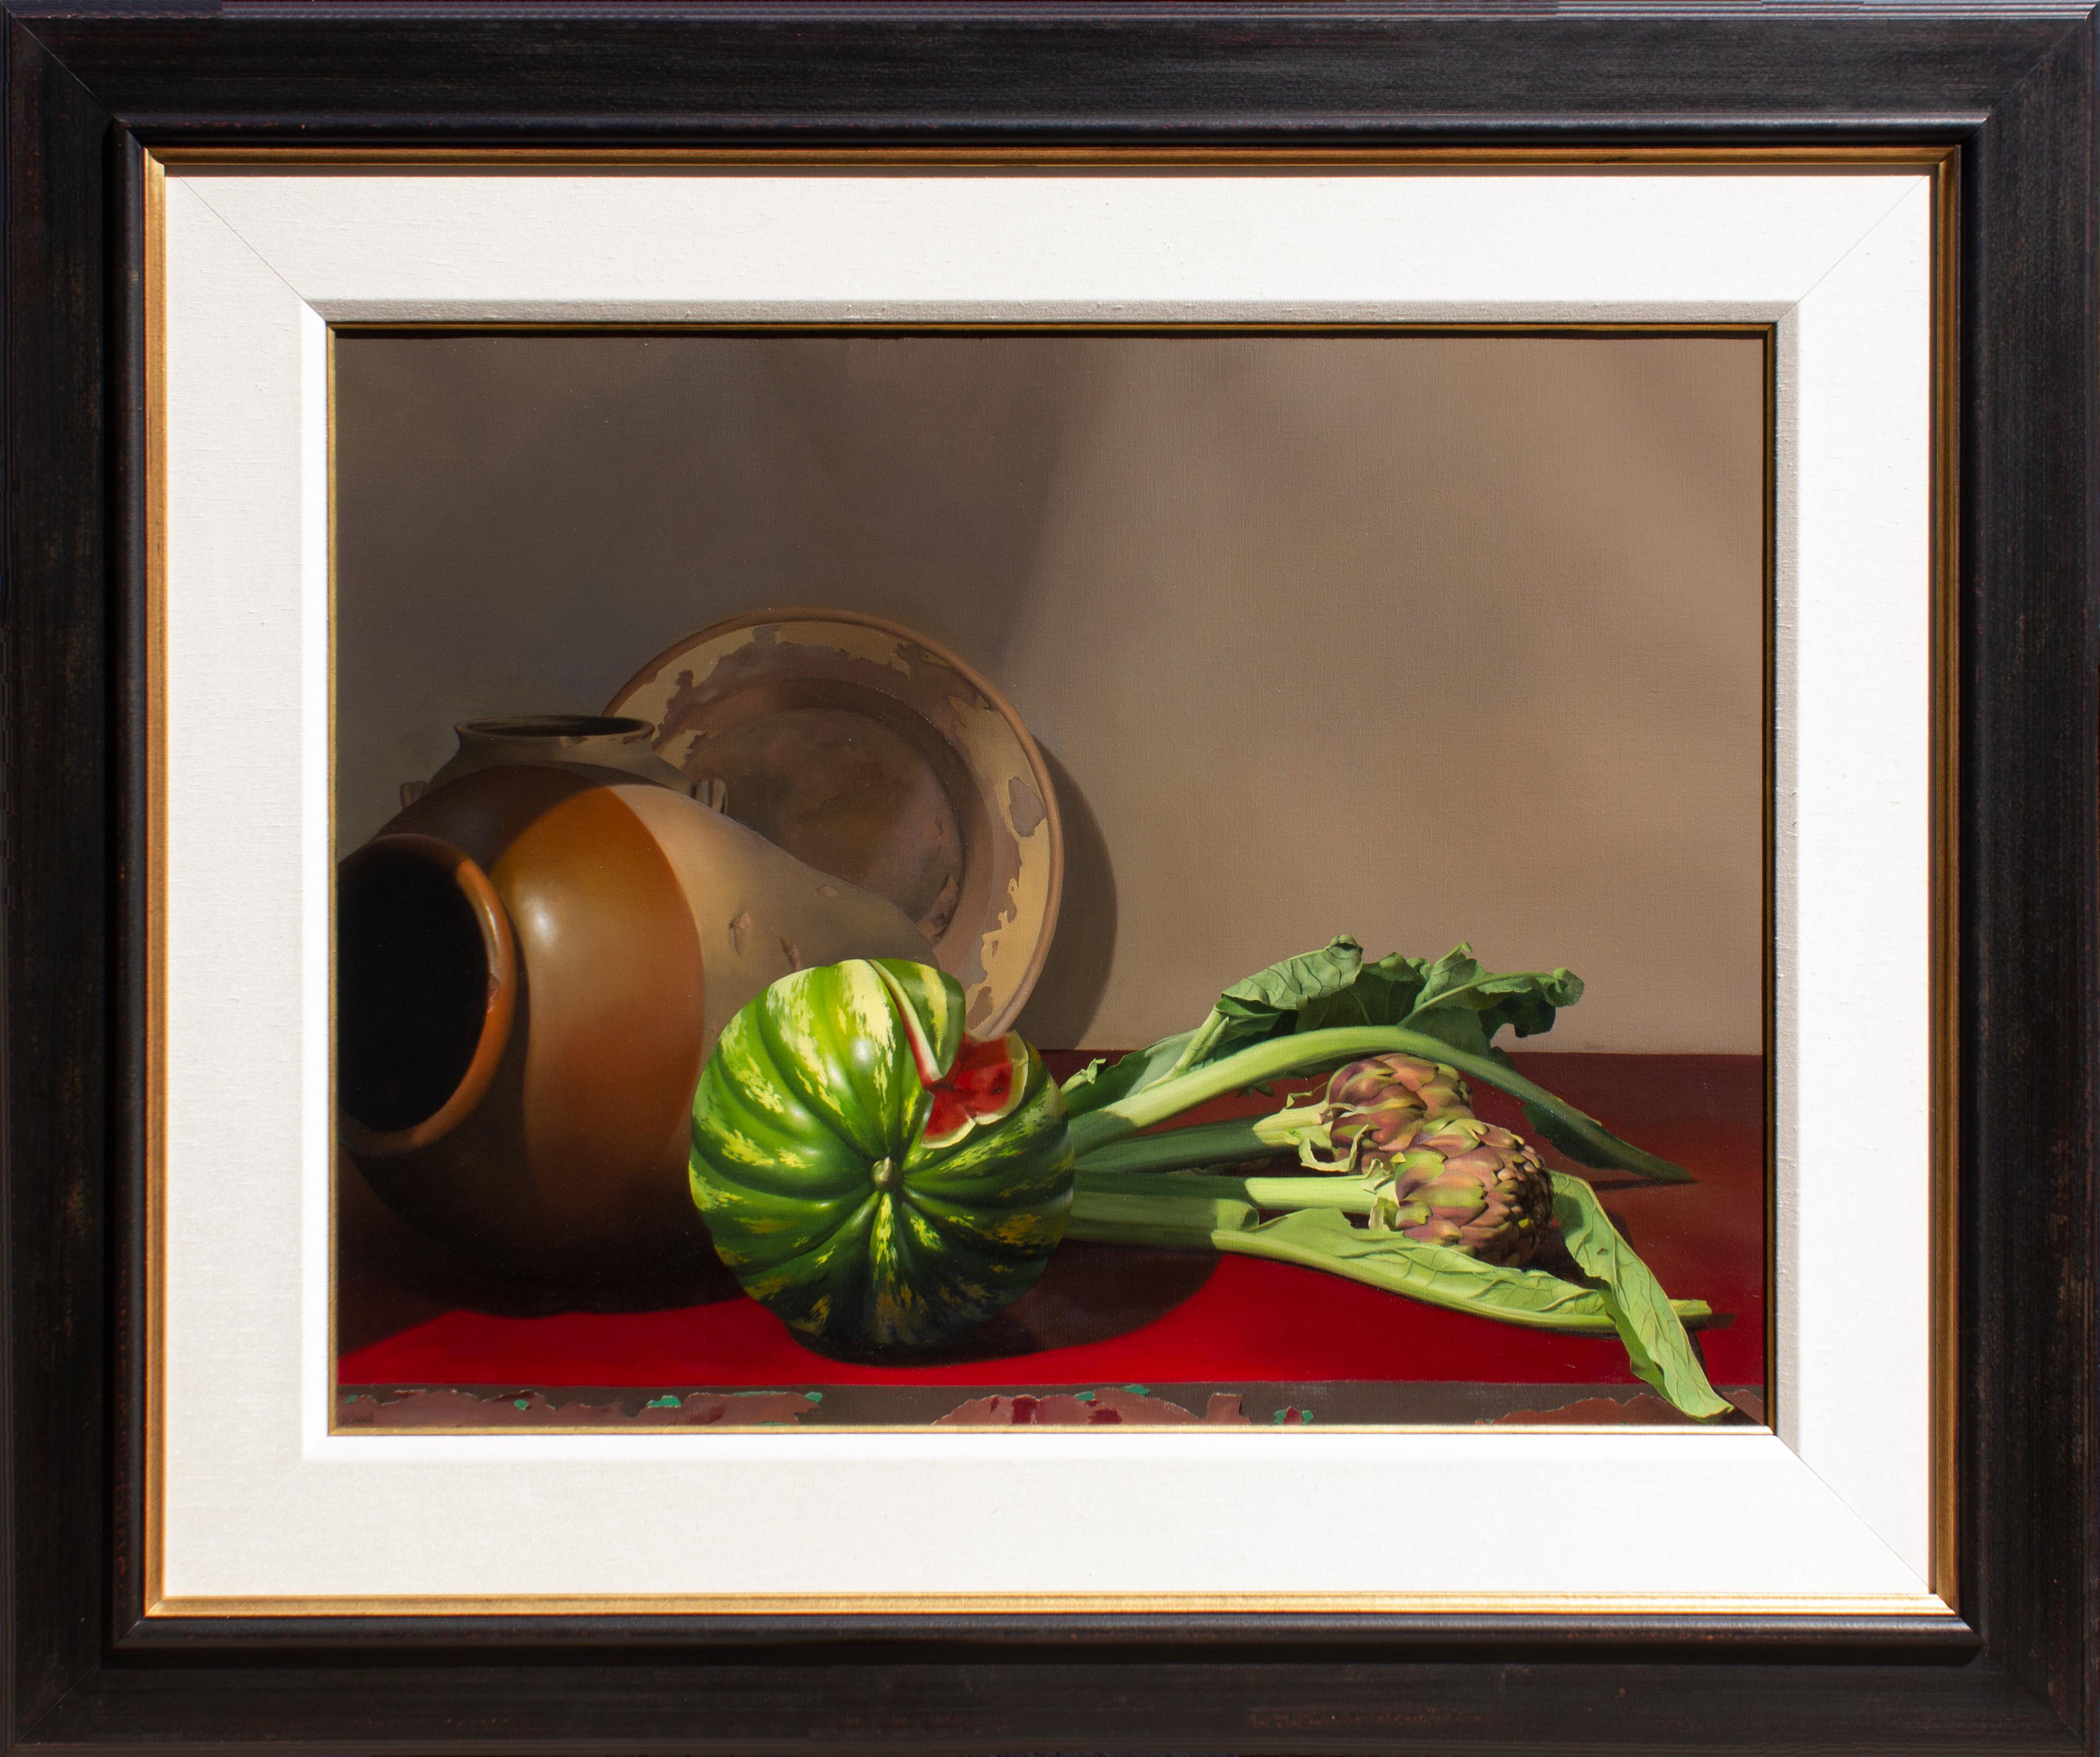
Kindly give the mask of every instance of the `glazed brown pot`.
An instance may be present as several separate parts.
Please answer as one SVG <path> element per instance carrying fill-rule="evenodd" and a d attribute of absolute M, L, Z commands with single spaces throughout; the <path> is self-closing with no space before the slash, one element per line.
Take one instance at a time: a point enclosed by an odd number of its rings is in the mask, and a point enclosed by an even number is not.
<path fill-rule="evenodd" d="M 686 1184 L 689 1108 L 703 1063 L 723 1024 L 765 987 L 793 969 L 858 956 L 929 957 L 928 943 L 895 906 L 815 871 L 686 793 L 589 761 L 570 734 L 549 763 L 481 767 L 431 789 L 340 864 L 338 906 L 338 1097 L 342 1144 L 375 1191 L 409 1224 L 495 1268 L 535 1278 L 571 1279 L 658 1274 L 704 1243 Z"/>
<path fill-rule="evenodd" d="M 416 795 L 482 769 L 522 764 L 616 769 L 697 797 L 698 788 L 682 772 L 655 753 L 655 726 L 647 720 L 626 716 L 548 715 L 485 719 L 461 722 L 454 726 L 458 749 Z"/>

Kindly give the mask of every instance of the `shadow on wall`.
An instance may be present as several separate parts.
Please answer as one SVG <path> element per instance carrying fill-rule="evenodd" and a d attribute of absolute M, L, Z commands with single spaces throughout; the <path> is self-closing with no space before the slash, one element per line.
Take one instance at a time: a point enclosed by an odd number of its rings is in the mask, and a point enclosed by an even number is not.
<path fill-rule="evenodd" d="M 1125 1048 L 1136 1046 L 1092 1044 L 1087 1036 L 1105 990 L 1114 960 L 1117 932 L 1117 894 L 1113 865 L 1105 839 L 1087 798 L 1057 755 L 1045 748 L 1042 753 L 1057 792 L 1065 837 L 1065 869 L 1059 916 L 1046 965 L 1014 1028 L 1039 1048 Z"/>
<path fill-rule="evenodd" d="M 1058 338 L 863 336 L 521 336 L 442 333 L 350 338 L 337 352 L 337 806 L 342 849 L 358 845 L 398 810 L 400 783 L 426 776 L 452 755 L 456 721 L 528 713 L 596 713 L 636 670 L 674 641 L 735 614 L 796 605 L 875 612 L 924 631 L 995 675 L 1026 603 L 1011 587 L 1038 567 L 1069 429 L 1110 363 Z"/>

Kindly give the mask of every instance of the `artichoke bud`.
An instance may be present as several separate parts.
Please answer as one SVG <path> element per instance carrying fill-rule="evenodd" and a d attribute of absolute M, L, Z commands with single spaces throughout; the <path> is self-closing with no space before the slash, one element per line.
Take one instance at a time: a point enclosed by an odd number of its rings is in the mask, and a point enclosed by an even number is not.
<path fill-rule="evenodd" d="M 1401 1232 L 1419 1241 L 1455 1249 L 1487 1262 L 1520 1268 L 1534 1256 L 1552 1221 L 1552 1194 L 1548 1175 L 1535 1152 L 1513 1132 L 1467 1115 L 1418 1117 L 1390 1153 L 1361 1150 L 1357 1159 L 1374 1199 L 1370 1224 L 1373 1231 Z"/>
<path fill-rule="evenodd" d="M 1330 1078 L 1326 1095 L 1328 1109 L 1339 1123 L 1368 1127 L 1374 1119 L 1396 1115 L 1415 1117 L 1449 1114 L 1471 1115 L 1471 1092 L 1462 1076 L 1452 1066 L 1404 1054 L 1392 1053 L 1362 1059 L 1339 1069 Z"/>
<path fill-rule="evenodd" d="M 1464 1079 L 1452 1067 L 1408 1055 L 1392 1053 L 1362 1059 L 1343 1066 L 1331 1076 L 1319 1119 L 1324 1131 L 1325 1143 L 1301 1150 L 1301 1159 L 1312 1168 L 1339 1172 L 1356 1168 L 1359 1154 L 1367 1160 L 1401 1151 L 1417 1123 L 1427 1117 L 1471 1115 L 1471 1093 Z"/>

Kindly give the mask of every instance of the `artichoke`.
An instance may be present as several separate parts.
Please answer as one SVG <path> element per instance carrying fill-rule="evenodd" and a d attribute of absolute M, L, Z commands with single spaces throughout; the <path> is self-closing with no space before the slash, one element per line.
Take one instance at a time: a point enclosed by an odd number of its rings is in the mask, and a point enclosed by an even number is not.
<path fill-rule="evenodd" d="M 1549 1176 L 1535 1152 L 1513 1132 L 1474 1117 L 1467 1084 L 1453 1067 L 1401 1054 L 1387 1054 L 1351 1063 L 1332 1075 L 1319 1120 L 1326 1141 L 1305 1154 L 1308 1162 L 1332 1171 L 1357 1171 L 1373 1194 L 1370 1226 L 1460 1251 L 1484 1262 L 1520 1268 L 1532 1259 L 1553 1221 L 1553 1196 Z"/>
<path fill-rule="evenodd" d="M 1535 1254 L 1554 1217 L 1552 1190 L 1547 1172 L 1535 1152 L 1511 1131 L 1473 1117 L 1447 1115 L 1417 1120 L 1392 1149 L 1365 1153 L 1360 1161 L 1374 1199 L 1370 1225 L 1374 1231 L 1403 1232 L 1418 1241 L 1456 1249 L 1485 1262 L 1514 1268 L 1524 1266 Z"/>
<path fill-rule="evenodd" d="M 1405 1054 L 1392 1053 L 1360 1060 L 1339 1069 L 1330 1079 L 1321 1119 L 1327 1137 L 1339 1153 L 1348 1154 L 1359 1137 L 1365 1137 L 1365 1151 L 1387 1148 L 1424 1116 L 1471 1115 L 1471 1092 L 1463 1078 L 1452 1067 Z"/>

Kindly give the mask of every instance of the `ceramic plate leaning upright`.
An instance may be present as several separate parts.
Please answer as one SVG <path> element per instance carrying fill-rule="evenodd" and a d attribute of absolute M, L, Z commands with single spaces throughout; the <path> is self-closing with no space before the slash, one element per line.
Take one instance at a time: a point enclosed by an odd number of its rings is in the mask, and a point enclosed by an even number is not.
<path fill-rule="evenodd" d="M 612 699 L 605 711 L 655 722 L 657 750 L 735 818 L 812 866 L 893 900 L 921 927 L 940 964 L 964 989 L 967 1029 L 982 1037 L 1010 1030 L 1041 969 L 1056 924 L 1062 876 L 1062 840 L 1055 792 L 1040 753 L 1010 704 L 973 668 L 934 642 L 894 622 L 854 612 L 798 609 L 758 611 L 725 620 L 677 642 L 651 662 Z"/>

